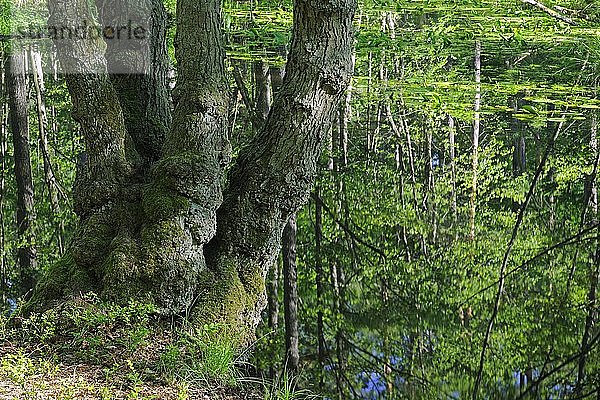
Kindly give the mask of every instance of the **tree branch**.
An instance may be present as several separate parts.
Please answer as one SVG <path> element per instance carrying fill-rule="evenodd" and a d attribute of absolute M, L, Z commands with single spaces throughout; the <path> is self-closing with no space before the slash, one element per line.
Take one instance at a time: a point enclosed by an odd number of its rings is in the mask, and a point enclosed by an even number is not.
<path fill-rule="evenodd" d="M 546 13 L 552 17 L 561 21 L 565 23 L 574 26 L 578 24 L 570 18 L 565 16 L 554 10 L 535 0 L 521 0 L 522 3 L 531 5 L 537 8 Z"/>
<path fill-rule="evenodd" d="M 507 267 L 509 259 L 527 208 L 534 193 L 535 189 L 544 169 L 546 162 L 563 127 L 564 121 L 561 121 L 556 130 L 549 139 L 544 153 L 540 161 L 527 195 L 518 215 L 517 220 L 514 226 L 511 237 L 504 255 L 500 271 L 500 278 L 493 308 L 492 314 L 489 320 L 482 346 L 478 370 L 472 396 L 473 400 L 477 400 L 479 393 L 479 389 L 483 374 L 486 352 L 495 320 L 498 314 L 503 293 Z"/>
<path fill-rule="evenodd" d="M 323 208 L 333 219 L 336 224 L 344 230 L 351 238 L 353 240 L 365 246 L 377 254 L 384 258 L 388 258 L 384 251 L 377 247 L 367 242 L 358 236 L 351 230 L 349 226 L 337 218 L 333 212 L 322 199 L 321 197 L 317 196 L 317 194 L 313 192 L 311 196 L 315 201 L 320 203 Z"/>

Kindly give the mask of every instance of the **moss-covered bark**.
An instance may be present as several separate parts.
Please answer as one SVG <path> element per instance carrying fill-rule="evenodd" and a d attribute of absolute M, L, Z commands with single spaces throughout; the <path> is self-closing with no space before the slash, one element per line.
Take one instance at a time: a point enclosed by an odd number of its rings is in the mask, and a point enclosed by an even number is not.
<path fill-rule="evenodd" d="M 165 100 L 140 98 L 141 104 L 129 104 L 135 96 L 115 92 L 115 87 L 123 87 L 118 79 L 109 77 L 101 43 L 67 42 L 59 45 L 60 62 L 74 63 L 80 59 L 92 58 L 93 66 L 67 78 L 74 105 L 74 112 L 82 127 L 88 152 L 87 161 L 74 189 L 80 225 L 66 256 L 50 270 L 36 292 L 33 303 L 38 305 L 81 291 L 94 291 L 105 297 L 126 302 L 131 297 L 152 302 L 158 312 L 167 316 L 185 316 L 198 323 L 223 322 L 235 329 L 244 343 L 251 339 L 265 304 L 265 273 L 280 249 L 281 232 L 289 216 L 307 201 L 314 176 L 321 143 L 352 72 L 352 22 L 356 0 L 296 0 L 294 33 L 286 77 L 263 129 L 241 153 L 226 181 L 224 171 L 229 159 L 227 108 L 229 101 L 223 41 L 220 0 L 178 0 L 177 52 L 179 79 L 175 90 L 173 120 L 156 110 L 150 113 L 169 126 L 159 160 L 154 160 L 143 144 L 146 139 L 154 142 L 155 132 L 148 128 L 148 139 L 124 113 L 132 112 L 138 117 L 149 111 L 148 104 L 165 104 Z M 49 0 L 50 8 L 56 18 L 75 19 L 86 9 L 86 0 Z M 166 91 L 156 90 L 151 96 L 164 96 Z"/>

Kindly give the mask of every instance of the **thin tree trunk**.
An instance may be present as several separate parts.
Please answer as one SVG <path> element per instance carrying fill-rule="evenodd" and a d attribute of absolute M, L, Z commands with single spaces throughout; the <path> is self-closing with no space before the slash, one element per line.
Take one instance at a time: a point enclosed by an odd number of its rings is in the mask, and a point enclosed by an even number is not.
<path fill-rule="evenodd" d="M 402 144 L 402 134 L 393 117 L 390 104 L 386 103 L 386 114 L 389 125 L 395 135 L 397 140 L 396 151 L 396 168 L 399 172 L 400 178 L 400 185 L 399 183 L 401 205 L 404 209 L 406 203 L 405 196 L 405 179 L 404 177 L 405 173 L 404 152 Z M 398 235 L 400 236 L 406 252 L 406 261 L 411 262 L 411 253 L 408 242 L 406 226 L 404 224 L 400 227 Z"/>
<path fill-rule="evenodd" d="M 513 116 L 511 122 L 511 129 L 514 139 L 514 144 L 512 165 L 513 169 L 513 177 L 520 177 L 526 170 L 526 144 L 523 132 L 523 123 Z M 521 96 L 517 95 L 512 97 L 510 101 L 510 105 L 514 113 L 518 112 L 521 106 Z M 520 205 L 518 201 L 513 201 L 513 212 L 518 212 Z"/>
<path fill-rule="evenodd" d="M 35 218 L 34 209 L 34 191 L 30 155 L 30 141 L 28 111 L 28 90 L 26 74 L 26 63 L 27 59 L 25 51 L 20 50 L 10 56 L 6 71 L 7 75 L 10 123 L 13 139 L 15 175 L 17 190 L 16 215 L 17 219 L 17 229 L 19 245 L 17 251 L 17 261 L 20 277 L 20 287 L 23 294 L 28 293 L 34 287 L 37 268 L 37 253 L 34 243 L 35 236 L 33 231 Z"/>
<path fill-rule="evenodd" d="M 563 126 L 563 122 L 560 122 L 554 133 L 550 137 L 531 183 L 527 194 L 518 215 L 506 250 L 504 253 L 502 264 L 500 268 L 499 275 L 498 286 L 493 306 L 492 313 L 488 321 L 486 330 L 481 349 L 479 362 L 471 399 L 476 400 L 479 398 L 479 391 L 482 381 L 486 354 L 493 328 L 500 309 L 501 302 L 504 289 L 507 265 L 515 243 L 528 206 L 530 203 L 547 161 L 559 135 L 562 133 Z"/>
<path fill-rule="evenodd" d="M 400 119 L 401 126 L 405 134 L 409 159 L 410 175 L 411 183 L 413 198 L 413 204 L 416 212 L 418 208 L 418 199 L 416 186 L 416 180 L 415 157 L 413 147 L 413 143 L 411 135 L 410 128 L 406 119 L 406 115 L 403 115 Z"/>
<path fill-rule="evenodd" d="M 278 299 L 279 283 L 279 275 L 280 271 L 279 267 L 279 263 L 277 261 L 270 270 L 268 277 L 268 324 L 269 328 L 273 330 L 277 330 L 279 325 L 279 303 Z"/>
<path fill-rule="evenodd" d="M 286 361 L 286 370 L 290 376 L 295 376 L 298 371 L 299 356 L 298 341 L 299 336 L 298 331 L 298 316 L 297 312 L 298 306 L 297 278 L 296 257 L 296 216 L 292 213 L 283 233 L 283 255 L 284 295 L 285 323 Z"/>
<path fill-rule="evenodd" d="M 315 197 L 317 200 L 315 203 L 315 275 L 317 295 L 317 358 L 322 367 L 326 356 L 326 351 L 324 333 L 323 306 L 324 302 L 324 277 L 322 251 L 323 233 L 322 210 L 322 203 L 317 199 L 320 199 L 320 190 L 318 185 L 315 190 Z"/>
<path fill-rule="evenodd" d="M 263 61 L 257 61 L 253 63 L 253 70 L 255 82 L 255 97 L 254 101 L 256 114 L 260 117 L 262 124 L 266 121 L 272 105 L 272 88 L 270 70 L 268 64 Z"/>
<path fill-rule="evenodd" d="M 382 346 L 384 363 L 383 367 L 382 376 L 384 377 L 386 385 L 386 397 L 390 398 L 394 398 L 394 379 L 390 365 L 393 352 L 390 347 L 390 337 L 389 333 L 390 319 L 386 313 L 384 323 L 382 329 Z M 381 299 L 383 310 L 387 310 L 390 305 L 390 299 L 388 287 L 388 280 L 385 278 L 381 278 Z"/>
<path fill-rule="evenodd" d="M 64 223 L 60 213 L 61 212 L 58 194 L 60 190 L 53 169 L 50 156 L 47 136 L 48 122 L 45 100 L 45 89 L 42 66 L 41 54 L 36 50 L 32 48 L 30 51 L 31 61 L 31 68 L 36 98 L 36 102 L 38 118 L 39 142 L 42 155 L 45 181 L 46 187 L 48 191 L 48 196 L 52 212 L 52 220 L 56 230 L 57 243 L 60 255 L 64 254 Z"/>
<path fill-rule="evenodd" d="M 341 102 L 338 114 L 338 141 L 334 143 L 334 149 L 337 145 L 336 151 L 338 155 L 334 170 L 335 178 L 338 184 L 337 203 L 337 213 L 348 227 L 349 213 L 344 176 L 348 163 L 349 122 L 351 117 L 352 79 L 346 93 L 345 100 Z M 345 376 L 348 356 L 343 327 L 343 322 L 345 298 L 345 274 L 344 265 L 338 260 L 332 260 L 331 265 L 331 280 L 334 294 L 333 313 L 340 316 L 337 323 L 335 337 L 337 362 L 336 379 L 339 397 L 344 398 L 346 391 Z M 380 128 L 384 104 L 380 103 L 377 132 Z M 347 237 L 347 243 L 351 252 L 352 239 Z M 352 64 L 354 70 L 355 56 L 353 53 Z M 373 138 L 375 144 L 377 133 Z M 375 147 L 371 150 L 376 151 Z"/>
<path fill-rule="evenodd" d="M 592 262 L 588 272 L 590 285 L 587 297 L 587 302 L 586 306 L 587 312 L 584 330 L 581 342 L 581 355 L 579 359 L 576 389 L 580 392 L 585 381 L 586 373 L 585 369 L 586 365 L 588 352 L 586 350 L 592 333 L 592 329 L 597 318 L 597 292 L 600 270 L 600 242 L 596 241 L 595 247 L 591 257 Z M 589 192 L 589 199 L 584 206 L 590 207 L 592 216 L 590 223 L 597 224 L 598 216 L 597 172 L 600 155 L 598 147 L 597 127 L 597 117 L 595 113 L 591 116 L 591 130 L 590 145 L 594 162 L 593 172 L 588 178 L 587 184 Z"/>
<path fill-rule="evenodd" d="M 272 87 L 270 69 L 267 63 L 260 61 L 253 62 L 254 91 L 255 92 L 253 109 L 247 111 L 256 115 L 259 124 L 258 129 L 262 129 L 270 111 L 272 104 L 272 94 L 276 89 Z M 269 269 L 267 280 L 268 323 L 268 325 L 271 329 L 276 330 L 278 326 L 279 303 L 278 299 L 279 273 L 279 262 L 274 262 Z"/>
<path fill-rule="evenodd" d="M 260 73 L 256 80 L 256 86 L 261 88 L 262 93 L 256 99 L 257 108 L 266 121 L 272 105 L 272 100 L 278 92 L 283 82 L 284 72 L 284 67 L 268 67 L 268 71 L 265 71 L 266 64 L 261 62 L 260 68 L 255 67 L 255 74 Z M 280 266 L 279 263 L 274 263 L 269 274 L 268 289 L 269 319 L 269 324 L 272 329 L 277 329 L 278 325 L 279 305 L 279 297 L 278 293 L 279 289 Z"/>
<path fill-rule="evenodd" d="M 6 172 L 7 138 L 8 124 L 8 107 L 7 98 L 6 75 L 1 72 L 5 70 L 8 61 L 4 52 L 0 53 L 0 98 L 2 101 L 0 116 L 0 291 L 2 294 L 2 308 L 7 304 L 9 284 L 8 279 L 6 239 L 4 205 L 6 185 L 6 180 L 5 176 Z"/>
<path fill-rule="evenodd" d="M 366 151 L 367 157 L 369 157 L 371 146 L 371 140 L 373 127 L 372 116 L 372 103 L 373 102 L 369 101 L 367 107 L 367 117 L 368 119 L 367 124 Z M 371 98 L 371 94 L 373 90 L 373 53 L 369 51 L 368 60 L 368 75 L 367 98 L 369 99 Z"/>
<path fill-rule="evenodd" d="M 449 139 L 449 151 L 451 174 L 451 207 L 453 218 L 453 227 L 456 231 L 458 218 L 457 203 L 456 174 L 456 164 L 455 160 L 456 156 L 456 148 L 455 137 L 456 133 L 455 122 L 454 118 L 450 115 L 448 115 Z"/>
<path fill-rule="evenodd" d="M 430 124 L 426 124 L 427 135 L 427 172 L 426 199 L 427 209 L 431 217 L 431 241 L 434 246 L 437 241 L 438 231 L 438 221 L 436 205 L 435 192 L 434 160 L 433 155 L 433 121 L 429 120 Z M 437 161 L 441 163 L 441 159 Z"/>
<path fill-rule="evenodd" d="M 473 139 L 472 162 L 472 177 L 470 203 L 469 226 L 469 238 L 474 241 L 475 237 L 475 221 L 476 213 L 477 189 L 479 154 L 480 126 L 481 89 L 481 42 L 477 40 L 475 50 L 475 79 L 476 85 L 475 104 L 474 108 L 475 114 L 473 126 Z"/>

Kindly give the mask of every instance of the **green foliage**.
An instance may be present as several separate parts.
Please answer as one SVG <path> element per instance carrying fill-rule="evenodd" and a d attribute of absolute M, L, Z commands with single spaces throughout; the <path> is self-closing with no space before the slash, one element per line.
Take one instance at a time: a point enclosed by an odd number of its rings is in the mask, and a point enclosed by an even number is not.
<path fill-rule="evenodd" d="M 317 399 L 318 397 L 307 390 L 298 388 L 297 385 L 296 379 L 288 375 L 288 373 L 284 371 L 282 375 L 277 377 L 273 382 L 263 381 L 264 392 L 263 397 L 264 400 L 300 400 Z"/>
<path fill-rule="evenodd" d="M 356 68 L 352 84 L 347 165 L 343 165 L 338 125 L 321 161 L 318 183 L 324 204 L 321 252 L 315 250 L 315 201 L 300 212 L 298 250 L 301 372 L 296 381 L 283 374 L 272 383 L 262 383 L 265 399 L 311 398 L 302 388 L 309 388 L 330 398 L 349 398 L 375 382 L 391 385 L 372 396 L 419 399 L 471 397 L 482 344 L 495 299 L 500 267 L 518 215 L 549 137 L 563 121 L 563 127 L 535 189 L 508 260 L 508 272 L 484 365 L 483 392 L 490 398 L 515 398 L 517 378 L 553 368 L 578 354 L 590 309 L 589 294 L 594 275 L 597 229 L 566 240 L 597 221 L 591 203 L 585 203 L 595 162 L 592 138 L 593 121 L 600 119 L 597 86 L 600 79 L 600 2 L 579 0 L 542 1 L 577 22 L 572 27 L 523 2 L 503 0 L 362 0 L 356 18 Z M 185 327 L 160 336 L 152 307 L 146 304 L 115 305 L 90 295 L 25 319 L 13 317 L 19 332 L 0 322 L 0 337 L 18 337 L 28 343 L 76 349 L 78 358 L 103 365 L 108 380 L 124 374 L 130 398 L 142 397 L 141 381 L 163 378 L 181 386 L 180 395 L 184 399 L 193 386 L 239 383 L 237 337 L 222 326 Z M 41 158 L 37 146 L 32 146 L 37 219 L 35 227 L 41 270 L 61 271 L 61 276 L 85 282 L 68 256 L 57 263 L 56 220 L 64 221 L 67 240 L 76 227 L 69 190 L 75 178 L 75 161 L 83 146 L 76 123 L 70 118 L 71 103 L 64 80 L 48 77 L 46 98 L 56 127 L 50 134 L 54 170 L 66 194 L 60 215 L 55 216 L 45 195 Z M 230 67 L 239 67 L 252 94 L 251 62 L 259 59 L 278 66 L 283 64 L 292 24 L 292 0 L 224 1 L 224 19 Z M 8 152 L 1 172 L 7 183 L 2 202 L 6 240 L 1 254 L 7 261 L 7 280 L 14 284 L 3 293 L 3 301 L 18 298 L 19 274 L 13 258 L 20 241 L 16 239 L 12 146 L 7 136 Z M 475 84 L 473 62 L 476 41 L 482 42 L 482 107 L 474 240 L 469 240 L 469 206 L 471 191 Z M 209 271 L 201 277 L 203 287 L 223 283 L 222 291 L 200 315 L 210 321 L 224 298 L 235 306 L 230 318 L 233 322 L 248 300 L 235 266 L 230 266 L 226 280 Z M 283 363 L 284 328 L 262 328 L 253 362 L 260 372 L 279 371 Z M 143 205 L 147 219 L 159 223 L 188 208 L 189 199 L 165 194 L 160 186 L 146 188 Z M 564 388 L 577 382 L 576 362 L 570 363 L 539 384 L 538 395 L 544 398 L 565 396 Z M 18 354 L 2 360 L 3 375 L 20 384 L 42 367 L 34 359 Z M 176 185 L 168 176 L 202 171 L 203 160 L 175 159 L 163 164 L 162 184 L 170 189 Z M 252 132 L 247 112 L 238 98 L 232 136 L 237 149 Z M 585 388 L 597 387 L 600 374 L 600 352 L 594 346 L 587 358 Z M 526 166 L 520 173 L 512 167 L 516 140 L 524 139 Z M 324 319 L 325 360 L 317 359 L 317 316 Z M 9 2 L 0 0 L 0 33 L 10 32 Z M 170 18 L 169 51 L 172 57 L 176 0 L 166 0 Z M 454 175 L 451 170 L 448 116 L 453 116 L 455 139 Z M 322 262 L 324 294 L 317 296 L 315 264 Z M 32 106 L 31 130 L 34 144 L 39 134 Z M 153 261 L 159 257 L 162 248 L 145 249 Z M 130 270 L 115 268 L 125 281 Z M 102 398 L 111 398 L 109 388 L 101 388 Z M 139 357 L 151 349 L 154 357 Z M 163 232 L 175 229 L 165 222 Z M 102 247 L 91 241 L 88 248 Z M 553 388 L 562 385 L 563 394 Z M 453 193 L 457 202 L 454 216 Z"/>
<path fill-rule="evenodd" d="M 169 345 L 160 356 L 159 363 L 161 373 L 171 380 L 179 380 L 192 384 L 208 385 L 215 384 L 232 386 L 237 384 L 239 373 L 237 368 L 238 360 L 237 338 L 229 332 L 227 328 L 219 325 L 206 325 L 190 332 L 183 330 L 178 340 Z"/>

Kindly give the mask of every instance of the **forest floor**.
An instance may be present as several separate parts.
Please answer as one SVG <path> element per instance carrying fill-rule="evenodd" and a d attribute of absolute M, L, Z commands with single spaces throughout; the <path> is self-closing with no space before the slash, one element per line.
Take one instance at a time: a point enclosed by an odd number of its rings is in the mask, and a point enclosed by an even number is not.
<path fill-rule="evenodd" d="M 26 349 L 10 343 L 1 343 L 0 348 L 0 400 L 29 399 L 163 399 L 215 400 L 256 399 L 263 398 L 259 394 L 240 387 L 220 387 L 215 385 L 210 389 L 174 382 L 170 384 L 158 381 L 154 382 L 141 379 L 125 369 L 110 371 L 105 367 L 88 363 L 82 363 L 67 355 L 60 357 L 49 355 L 37 349 Z"/>
<path fill-rule="evenodd" d="M 160 381 L 154 382 L 138 379 L 125 369 L 118 371 L 110 371 L 105 367 L 88 363 L 82 363 L 68 357 L 62 359 L 45 354 L 36 349 L 27 349 L 8 343 L 0 343 L 0 400 L 32 399 L 103 399 L 155 399 L 159 400 L 166 399 L 213 400 L 262 399 L 261 395 L 240 387 L 225 388 L 214 385 L 211 389 L 174 382 L 170 385 Z"/>
<path fill-rule="evenodd" d="M 205 400 L 262 399 L 271 390 L 264 382 L 245 377 L 245 372 L 240 369 L 244 365 L 232 339 L 218 325 L 195 326 L 177 325 L 159 320 L 147 305 L 132 303 L 124 306 L 101 302 L 97 297 L 90 295 L 63 303 L 41 313 L 33 313 L 25 318 L 16 313 L 7 319 L 0 312 L 0 399 L 46 399 L 75 400 L 84 399 Z"/>

